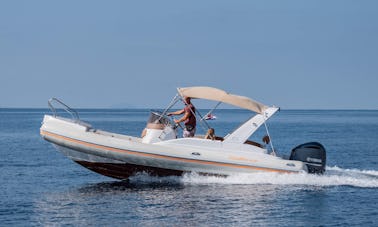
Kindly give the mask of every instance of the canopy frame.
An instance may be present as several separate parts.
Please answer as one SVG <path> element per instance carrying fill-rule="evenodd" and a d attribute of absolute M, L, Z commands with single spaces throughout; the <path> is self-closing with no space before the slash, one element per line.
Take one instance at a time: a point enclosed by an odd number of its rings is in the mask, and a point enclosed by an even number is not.
<path fill-rule="evenodd" d="M 265 110 L 270 107 L 244 96 L 242 96 L 231 94 L 223 90 L 211 87 L 186 87 L 184 88 L 177 88 L 178 92 L 182 97 L 186 97 L 203 99 L 221 102 L 225 103 L 255 112 L 261 114 L 263 114 Z"/>
<path fill-rule="evenodd" d="M 193 99 L 203 99 L 213 101 L 218 101 L 214 108 L 209 111 L 210 113 L 214 111 L 221 103 L 225 103 L 241 108 L 249 110 L 256 113 L 257 115 L 246 122 L 253 120 L 256 116 L 261 116 L 263 121 L 262 123 L 265 127 L 266 132 L 270 139 L 271 154 L 276 156 L 276 152 L 273 146 L 272 138 L 271 137 L 267 126 L 266 121 L 275 112 L 280 109 L 276 107 L 270 107 L 244 96 L 241 96 L 228 93 L 220 89 L 215 88 L 211 87 L 188 87 L 184 88 L 177 88 L 178 93 L 172 100 L 168 107 L 163 111 L 164 115 L 171 108 L 181 99 L 185 104 L 185 97 L 189 97 Z M 204 118 L 198 110 L 191 113 L 200 117 L 199 124 L 205 129 L 204 124 L 209 130 L 210 126 L 206 121 L 203 121 Z M 239 126 L 239 127 L 243 126 L 245 123 Z M 229 136 L 229 133 L 225 138 Z M 267 113 L 270 112 L 270 114 Z"/>

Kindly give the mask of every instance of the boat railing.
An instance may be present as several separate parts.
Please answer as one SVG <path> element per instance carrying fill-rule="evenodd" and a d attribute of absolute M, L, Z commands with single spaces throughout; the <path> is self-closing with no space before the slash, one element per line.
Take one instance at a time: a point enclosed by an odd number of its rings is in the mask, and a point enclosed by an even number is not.
<path fill-rule="evenodd" d="M 56 117 L 58 116 L 57 108 L 53 105 L 56 104 L 58 104 L 62 107 L 59 109 L 62 109 L 70 115 L 72 119 L 76 122 L 76 121 L 80 121 L 80 119 L 77 111 L 73 109 L 64 103 L 60 100 L 56 98 L 52 98 L 48 100 L 48 105 L 51 111 L 53 112 L 55 118 Z"/>

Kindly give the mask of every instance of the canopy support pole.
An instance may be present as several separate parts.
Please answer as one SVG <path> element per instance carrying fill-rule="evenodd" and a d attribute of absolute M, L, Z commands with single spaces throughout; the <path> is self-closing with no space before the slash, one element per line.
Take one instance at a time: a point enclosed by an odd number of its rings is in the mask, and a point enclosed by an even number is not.
<path fill-rule="evenodd" d="M 167 108 L 163 111 L 162 116 L 163 116 L 167 113 L 169 109 L 173 107 L 177 102 L 179 99 L 178 100 L 179 95 L 177 93 L 171 101 Z"/>
<path fill-rule="evenodd" d="M 200 121 L 203 121 L 205 118 L 207 116 L 213 112 L 222 102 L 223 101 L 219 101 L 214 108 L 213 108 L 208 112 L 206 113 L 204 117 L 202 117 Z"/>
<path fill-rule="evenodd" d="M 276 152 L 275 152 L 273 144 L 272 139 L 270 136 L 270 134 L 266 123 L 266 119 L 265 115 L 263 115 L 264 123 L 265 128 L 270 141 L 270 145 L 272 150 L 271 154 L 275 156 L 276 156 Z"/>

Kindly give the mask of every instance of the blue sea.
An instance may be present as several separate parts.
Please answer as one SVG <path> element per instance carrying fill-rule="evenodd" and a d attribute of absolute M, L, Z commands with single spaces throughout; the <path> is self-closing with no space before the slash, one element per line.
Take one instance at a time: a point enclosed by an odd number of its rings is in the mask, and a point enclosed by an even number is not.
<path fill-rule="evenodd" d="M 327 150 L 327 169 L 325 175 L 263 173 L 234 175 L 227 178 L 208 176 L 200 176 L 195 173 L 187 174 L 181 177 L 153 177 L 143 174 L 132 177 L 128 183 L 99 175 L 76 164 L 55 150 L 53 146 L 40 137 L 39 130 L 44 114 L 49 113 L 48 109 L 0 109 L 0 226 L 198 226 L 378 226 L 378 111 L 358 110 L 282 110 L 269 120 L 268 125 L 273 144 L 278 154 L 288 155 L 293 147 L 305 142 L 318 141 L 324 145 Z M 80 118 L 97 128 L 135 136 L 139 136 L 150 114 L 148 109 L 79 109 Z M 206 122 L 216 129 L 216 135 L 223 136 L 250 117 L 250 113 L 242 110 L 223 109 L 215 111 L 216 120 Z M 260 141 L 265 132 L 261 129 L 251 140 Z M 203 130 L 200 126 L 198 134 Z"/>

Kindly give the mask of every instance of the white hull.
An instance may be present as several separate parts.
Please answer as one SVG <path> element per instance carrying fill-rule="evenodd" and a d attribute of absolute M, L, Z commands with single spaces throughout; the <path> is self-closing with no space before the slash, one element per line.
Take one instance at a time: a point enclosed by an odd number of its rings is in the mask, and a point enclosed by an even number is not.
<path fill-rule="evenodd" d="M 301 161 L 288 160 L 268 154 L 264 149 L 254 146 L 246 144 L 241 144 L 225 143 L 221 141 L 196 138 L 190 138 L 174 139 L 151 143 L 143 143 L 141 138 L 134 137 L 111 133 L 99 130 L 94 130 L 88 125 L 82 122 L 75 123 L 72 120 L 46 115 L 43 122 L 40 132 L 44 139 L 53 143 L 61 152 L 74 161 L 94 171 L 104 175 L 121 179 L 125 179 L 129 176 L 139 172 L 145 171 L 157 175 L 178 175 L 185 172 L 194 172 L 207 174 L 224 175 L 229 175 L 235 173 L 251 173 L 259 171 L 263 171 L 287 173 L 307 171 L 307 166 Z"/>

